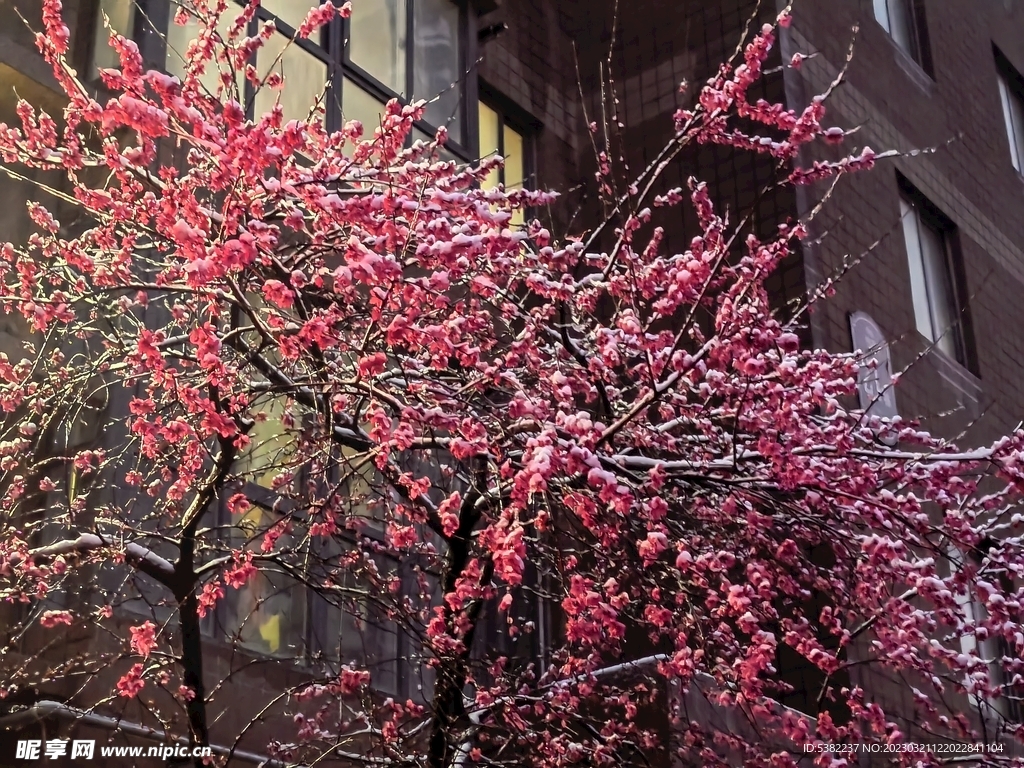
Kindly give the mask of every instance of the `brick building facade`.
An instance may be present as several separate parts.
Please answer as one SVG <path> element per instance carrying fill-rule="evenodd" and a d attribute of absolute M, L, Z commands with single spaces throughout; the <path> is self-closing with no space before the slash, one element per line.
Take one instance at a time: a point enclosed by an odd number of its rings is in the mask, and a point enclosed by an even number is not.
<path fill-rule="evenodd" d="M 1015 2 L 823 0 L 797 0 L 792 27 L 782 31 L 774 63 L 777 68 L 798 52 L 808 56 L 798 68 L 785 66 L 765 77 L 763 95 L 798 110 L 834 81 L 853 49 L 845 80 L 827 102 L 826 122 L 856 131 L 853 144 L 901 153 L 870 171 L 843 179 L 812 226 L 812 239 L 770 282 L 780 308 L 815 292 L 821 281 L 855 264 L 811 315 L 804 342 L 837 352 L 867 346 L 852 336 L 852 320 L 870 316 L 879 340 L 887 344 L 892 372 L 904 372 L 888 403 L 904 418 L 919 419 L 933 432 L 975 445 L 989 441 L 1019 425 L 1024 403 L 1018 382 L 1024 372 L 1021 291 L 1024 274 L 1024 189 L 1017 118 L 1024 95 L 1024 5 Z M 619 6 L 614 42 L 611 30 L 615 4 L 609 1 L 597 15 L 593 5 L 577 7 L 575 35 L 591 76 L 588 107 L 594 115 L 597 64 L 611 61 L 628 162 L 637 169 L 649 162 L 671 136 L 670 112 L 687 97 L 673 93 L 674 82 L 702 83 L 733 50 L 756 5 L 742 0 L 709 3 L 649 1 Z M 772 195 L 758 194 L 772 176 L 771 167 L 748 153 L 702 147 L 684 155 L 665 183 L 677 187 L 691 174 L 709 183 L 713 199 L 739 217 L 749 214 L 754 232 L 769 231 L 779 222 L 806 216 L 826 190 L 801 188 Z M 915 732 L 915 706 L 907 684 L 853 663 L 849 678 Z M 813 714 L 822 675 L 798 658 L 779 657 L 780 674 L 796 688 L 785 703 Z M 686 218 L 668 225 L 667 242 L 687 243 L 694 229 Z M 761 4 L 762 21 L 772 18 L 785 4 Z M 839 157 L 824 153 L 801 157 L 801 162 Z"/>
<path fill-rule="evenodd" d="M 900 415 L 923 419 L 932 430 L 978 443 L 1016 426 L 1024 412 L 1024 397 L 1018 385 L 1024 368 L 1024 175 L 1024 138 L 1016 155 L 1013 106 L 1024 97 L 1024 3 L 1006 0 L 796 0 L 793 26 L 782 33 L 776 65 L 789 60 L 793 53 L 815 53 L 798 69 L 781 67 L 764 82 L 764 94 L 798 109 L 836 77 L 855 38 L 855 53 L 845 81 L 829 102 L 828 119 L 845 128 L 859 127 L 854 142 L 904 154 L 868 173 L 843 180 L 814 228 L 816 238 L 773 279 L 780 306 L 804 296 L 853 255 L 861 261 L 811 317 L 806 342 L 834 350 L 852 349 L 851 313 L 869 314 L 889 346 L 894 370 L 907 370 L 894 398 Z M 598 210 L 591 192 L 593 157 L 586 121 L 601 119 L 602 70 L 614 78 L 626 160 L 636 169 L 648 163 L 672 133 L 671 113 L 688 97 L 678 89 L 679 82 L 701 83 L 734 49 L 756 3 L 745 0 L 635 0 L 621 3 L 614 26 L 612 0 L 471 0 L 460 4 L 463 28 L 460 157 L 466 160 L 521 140 L 520 175 L 529 185 L 563 192 L 561 203 L 537 214 L 558 233 L 584 228 Z M 691 174 L 709 182 L 716 198 L 738 214 L 750 212 L 756 231 L 770 231 L 778 222 L 807 214 L 821 189 L 757 194 L 772 177 L 772 167 L 745 154 L 703 147 L 685 155 L 666 175 L 666 186 L 680 186 Z M 13 120 L 14 91 L 33 102 L 60 109 L 52 80 L 16 12 L 35 22 L 39 0 L 0 0 L 0 122 Z M 91 67 L 100 0 L 65 0 L 65 9 L 80 67 Z M 269 663 L 236 677 L 240 700 L 256 705 L 295 680 Z M 19 240 L 30 232 L 20 203 L 31 194 L 26 184 L 3 180 L 0 225 L 4 239 Z M 913 721 L 913 704 L 902 685 L 851 673 L 852 681 Z M 794 661 L 786 670 L 796 689 L 790 705 L 812 712 L 813 672 Z M 344 75 L 378 103 L 387 95 L 384 82 L 362 69 Z M 668 231 L 669 247 L 684 248 L 694 222 L 683 214 Z M 0 318 L 0 350 L 13 351 L 23 330 L 8 318 Z M 946 291 L 937 299 L 916 271 L 945 268 Z M 221 720 L 224 739 L 251 714 L 244 705 Z M 943 258 L 929 263 L 923 238 L 928 231 L 938 236 Z M 949 302 L 948 327 L 938 328 L 928 301 Z M 908 216 L 917 222 L 918 252 L 908 254 Z M 779 11 L 769 1 L 761 11 L 767 18 Z M 234 672 L 224 658 L 217 678 Z M 926 339 L 926 318 L 936 338 Z M 119 3 L 102 1 L 109 14 Z"/>

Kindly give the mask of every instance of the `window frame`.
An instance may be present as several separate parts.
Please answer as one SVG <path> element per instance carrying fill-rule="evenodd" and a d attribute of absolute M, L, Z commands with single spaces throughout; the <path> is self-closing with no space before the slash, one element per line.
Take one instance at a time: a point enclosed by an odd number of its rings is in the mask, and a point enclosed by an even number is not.
<path fill-rule="evenodd" d="M 1024 77 L 1001 51 L 993 46 L 997 77 L 997 85 L 1003 119 L 1004 129 L 1006 134 L 1012 167 L 1019 175 L 1024 176 Z"/>
<path fill-rule="evenodd" d="M 522 174 L 523 178 L 521 189 L 536 189 L 536 139 L 541 124 L 528 116 L 509 99 L 484 83 L 481 83 L 475 111 L 474 142 L 478 161 L 484 159 L 479 141 L 480 128 L 478 118 L 480 106 L 486 106 L 497 115 L 497 135 L 498 141 L 497 154 L 505 158 L 505 127 L 509 128 L 521 137 L 523 146 L 522 157 Z M 498 183 L 505 185 L 505 166 L 498 169 Z M 526 222 L 533 217 L 533 209 L 522 209 L 523 218 Z"/>
<path fill-rule="evenodd" d="M 350 80 L 357 87 L 383 103 L 395 97 L 403 104 L 409 103 L 415 88 L 415 3 L 419 0 L 406 0 L 405 96 L 397 93 L 351 60 L 351 47 L 347 45 L 351 28 L 351 19 L 335 19 L 343 23 L 342 40 L 342 70 L 343 80 Z M 459 82 L 462 92 L 459 102 L 459 119 L 461 123 L 463 136 L 461 142 L 450 138 L 444 147 L 464 160 L 468 160 L 476 150 L 476 121 L 470 117 L 475 110 L 469 108 L 477 102 L 476 93 L 469 93 L 476 79 L 469 70 L 468 63 L 476 59 L 470 57 L 470 45 L 477 38 L 470 28 L 473 15 L 469 11 L 467 0 L 447 0 L 459 9 L 458 40 L 459 60 L 457 66 L 460 76 Z M 438 127 L 421 119 L 415 126 L 432 137 Z M 343 97 L 343 83 L 339 89 L 339 98 Z M 429 99 L 432 95 L 416 97 Z M 372 133 L 372 126 L 366 126 L 368 131 Z"/>
<path fill-rule="evenodd" d="M 900 178 L 899 190 L 901 231 L 910 279 L 915 330 L 928 341 L 931 348 L 975 374 L 976 369 L 968 305 L 964 293 L 965 279 L 955 225 L 910 185 Z M 940 240 L 942 251 L 941 267 L 944 272 L 937 278 L 944 285 L 948 306 L 944 308 L 951 318 L 948 328 L 936 328 L 936 305 L 929 286 L 935 284 L 935 277 L 928 272 L 931 261 L 926 253 L 921 231 L 926 228 Z M 913 215 L 916 230 L 917 252 L 913 253 L 907 234 L 907 215 Z M 920 290 L 924 291 L 923 301 L 927 314 L 929 333 L 922 327 L 923 319 L 919 316 Z M 952 341 L 952 352 L 941 347 L 944 337 Z M 915 279 L 914 260 L 919 264 L 921 279 Z"/>
<path fill-rule="evenodd" d="M 992 658 L 987 665 L 990 681 L 997 678 L 999 687 L 1004 693 L 996 702 L 987 704 L 974 694 L 968 694 L 972 704 L 984 718 L 992 710 L 1012 725 L 1024 723 L 1024 686 L 1008 681 L 999 660 L 998 656 L 1012 656 L 1013 652 L 1003 635 L 979 641 L 976 635 L 960 634 L 959 639 L 961 650 L 966 654 L 974 653 L 984 660 L 988 657 Z M 990 539 L 979 543 L 976 548 L 965 550 L 955 545 L 949 546 L 946 556 L 951 577 L 963 570 L 968 564 L 980 569 L 992 545 Z M 972 594 L 959 594 L 955 596 L 956 603 L 963 613 L 965 621 L 976 623 L 984 620 L 988 614 L 984 605 Z M 1003 587 L 1012 586 L 1004 583 Z"/>
<path fill-rule="evenodd" d="M 871 0 L 872 16 L 896 47 L 908 56 L 924 70 L 929 76 L 933 76 L 933 70 L 925 16 L 922 0 Z M 905 46 L 893 33 L 893 24 L 894 10 L 890 4 L 900 4 L 906 17 L 907 31 L 909 38 Z"/>
<path fill-rule="evenodd" d="M 294 38 L 296 29 L 260 4 L 246 34 L 255 35 L 261 22 L 274 20 L 278 33 L 292 38 L 292 43 L 327 66 L 327 88 L 325 129 L 329 132 L 340 130 L 344 123 L 342 108 L 344 82 L 348 80 L 383 104 L 395 97 L 404 105 L 410 102 L 415 71 L 413 37 L 415 0 L 406 0 L 408 5 L 406 58 L 406 96 L 399 95 L 352 62 L 347 43 L 350 21 L 337 16 L 321 29 L 319 42 Z M 476 60 L 476 16 L 471 10 L 469 0 L 447 0 L 457 7 L 459 15 L 458 43 L 461 92 L 458 113 L 462 128 L 462 141 L 449 140 L 444 147 L 462 162 L 469 162 L 476 153 L 476 123 L 477 79 L 468 64 Z M 165 35 L 173 21 L 173 0 L 133 0 L 136 6 L 131 37 L 137 42 L 147 66 L 165 71 L 167 51 Z M 90 37 L 93 41 L 89 51 L 88 64 L 91 71 L 97 55 L 95 43 L 99 27 L 99 0 L 90 2 Z M 245 104 L 247 113 L 251 118 L 255 99 L 253 85 L 245 80 Z M 422 120 L 415 125 L 418 130 L 432 137 L 438 127 Z M 244 0 L 230 0 L 240 8 Z M 415 140 L 410 132 L 409 143 Z M 342 0 L 333 0 L 339 6 Z"/>

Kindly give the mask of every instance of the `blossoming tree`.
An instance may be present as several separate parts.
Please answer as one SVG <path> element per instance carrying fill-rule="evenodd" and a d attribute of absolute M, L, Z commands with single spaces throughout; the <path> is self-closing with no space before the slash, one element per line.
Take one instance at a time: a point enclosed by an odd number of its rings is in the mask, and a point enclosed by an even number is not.
<path fill-rule="evenodd" d="M 762 241 L 726 220 L 701 181 L 657 195 L 664 169 L 688 145 L 711 142 L 773 158 L 786 185 L 828 183 L 876 162 L 871 149 L 801 167 L 800 150 L 846 136 L 824 124 L 825 96 L 796 111 L 749 97 L 789 12 L 761 28 L 675 118 L 675 134 L 660 157 L 618 192 L 615 158 L 600 154 L 598 176 L 611 215 L 596 230 L 558 240 L 537 222 L 516 229 L 512 212 L 551 202 L 551 194 L 481 187 L 500 157 L 467 168 L 439 158 L 446 131 L 429 142 L 408 141 L 423 106 L 389 103 L 380 123 L 325 133 L 321 106 L 303 120 L 285 120 L 280 107 L 249 118 L 240 83 L 271 90 L 287 87 L 276 74 L 263 81 L 249 62 L 275 29 L 245 36 L 256 4 L 185 3 L 200 25 L 180 79 L 145 69 L 135 43 L 113 35 L 121 69 L 101 72 L 106 95 L 92 93 L 69 65 L 60 0 L 45 0 L 38 44 L 69 100 L 61 120 L 20 104 L 21 126 L 0 126 L 0 156 L 9 174 L 36 173 L 41 197 L 29 206 L 38 233 L 0 250 L 0 302 L 29 326 L 24 359 L 0 361 L 4 431 L 0 594 L 24 619 L 1 658 L 5 697 L 36 686 L 81 708 L 131 713 L 196 744 L 258 745 L 286 763 L 341 762 L 376 765 L 840 764 L 836 744 L 891 745 L 876 757 L 904 764 L 940 764 L 960 753 L 920 752 L 914 742 L 988 742 L 977 763 L 1010 764 L 1015 686 L 1022 669 L 1020 512 L 1024 431 L 984 448 L 961 450 L 900 420 L 880 420 L 852 407 L 858 357 L 800 349 L 798 322 L 774 316 L 763 282 L 806 235 L 806 222 L 788 222 Z M 221 661 L 226 652 L 298 670 L 296 680 L 256 703 L 240 699 Z M 780 705 L 790 687 L 776 670 L 783 649 L 818 673 L 817 710 L 809 715 Z M 885 709 L 850 674 L 872 666 L 902 681 L 914 711 Z M 667 252 L 657 220 L 692 205 L 700 225 L 684 253 Z M 349 8 L 328 3 L 308 13 L 300 38 Z M 54 649 L 85 630 L 89 648 L 54 660 Z M 226 706 L 244 711 L 249 725 L 224 733 Z"/>

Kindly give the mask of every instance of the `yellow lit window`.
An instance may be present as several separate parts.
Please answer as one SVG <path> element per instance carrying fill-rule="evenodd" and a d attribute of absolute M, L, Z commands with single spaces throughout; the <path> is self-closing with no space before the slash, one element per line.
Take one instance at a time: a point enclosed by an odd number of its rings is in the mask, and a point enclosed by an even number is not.
<path fill-rule="evenodd" d="M 305 603 L 302 587 L 268 563 L 260 566 L 257 573 L 238 591 L 230 590 L 227 604 L 229 633 L 237 633 L 243 646 L 262 653 L 293 655 L 299 652 L 304 641 Z M 234 523 L 234 534 L 241 549 L 259 553 L 264 535 L 279 520 L 278 516 L 258 506 L 253 506 Z M 286 534 L 278 540 L 281 546 L 294 545 L 292 537 Z"/>
<path fill-rule="evenodd" d="M 273 489 L 275 480 L 281 472 L 294 471 L 300 414 L 288 413 L 288 399 L 286 394 L 270 391 L 260 394 L 250 405 L 249 415 L 255 422 L 248 432 L 250 443 L 237 459 L 234 470 L 244 481 L 255 483 L 267 489 Z M 255 313 L 265 322 L 268 312 L 279 310 L 269 308 L 261 296 L 248 292 L 247 297 Z M 277 366 L 281 364 L 280 354 L 274 346 L 263 351 L 263 356 L 270 365 Z M 260 345 L 260 338 L 256 330 L 246 334 L 246 341 L 255 349 Z M 287 416 L 291 416 L 292 428 L 286 427 Z M 241 324 L 248 325 L 250 321 L 244 317 Z M 253 371 L 254 376 L 262 379 L 262 375 Z"/>
<path fill-rule="evenodd" d="M 502 183 L 507 191 L 523 187 L 526 182 L 525 158 L 526 144 L 523 134 L 509 125 L 502 114 L 485 103 L 479 102 L 479 147 L 481 159 L 496 154 L 504 157 L 504 168 L 493 170 L 483 183 L 484 187 L 493 187 Z M 525 220 L 524 211 L 516 210 L 511 221 L 512 225 L 522 225 Z"/>

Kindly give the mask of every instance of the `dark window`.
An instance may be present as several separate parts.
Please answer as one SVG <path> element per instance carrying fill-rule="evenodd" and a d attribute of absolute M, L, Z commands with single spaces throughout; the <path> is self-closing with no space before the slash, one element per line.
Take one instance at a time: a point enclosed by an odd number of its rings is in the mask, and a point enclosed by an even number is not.
<path fill-rule="evenodd" d="M 956 252 L 955 228 L 917 194 L 907 189 L 900 197 L 900 210 L 911 284 L 911 294 L 916 326 L 921 335 L 950 358 L 969 368 L 973 368 L 968 341 L 966 304 L 963 298 L 964 294 L 962 272 Z"/>
<path fill-rule="evenodd" d="M 898 46 L 926 70 L 930 73 L 930 59 L 923 10 L 920 0 L 872 0 L 875 18 Z"/>
<path fill-rule="evenodd" d="M 286 87 L 279 91 L 264 89 L 254 94 L 240 73 L 235 86 L 255 115 L 264 113 L 280 98 L 285 118 L 304 118 L 315 104 L 325 104 L 328 130 L 335 130 L 346 120 L 360 120 L 371 134 L 389 98 L 428 100 L 420 137 L 443 125 L 448 128 L 451 150 L 468 160 L 466 125 L 466 16 L 463 3 L 452 0 L 378 0 L 354 4 L 350 20 L 336 19 L 309 40 L 291 39 L 310 9 L 320 4 L 315 0 L 262 0 L 257 19 L 246 33 L 255 34 L 261 21 L 274 20 L 279 33 L 260 50 L 254 63 L 261 77 L 274 70 L 285 76 Z M 186 26 L 175 25 L 173 4 L 168 13 L 167 0 L 99 0 L 92 67 L 116 67 L 116 56 L 109 46 L 101 14 L 108 16 L 111 28 L 127 36 L 158 19 L 165 19 L 166 33 L 156 47 L 144 46 L 145 54 L 176 76 L 182 74 L 185 51 L 200 29 L 194 17 Z M 213 94 L 221 86 L 219 74 L 212 65 L 202 81 Z M 222 17 L 220 32 L 226 33 L 236 14 L 233 6 Z M 139 17 L 149 20 L 146 25 L 136 23 Z"/>
<path fill-rule="evenodd" d="M 1011 163 L 1018 172 L 1024 173 L 1024 79 L 1019 72 L 1015 70 L 1008 60 L 997 50 L 996 55 L 998 86 L 1005 129 L 1008 141 Z"/>

